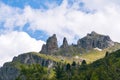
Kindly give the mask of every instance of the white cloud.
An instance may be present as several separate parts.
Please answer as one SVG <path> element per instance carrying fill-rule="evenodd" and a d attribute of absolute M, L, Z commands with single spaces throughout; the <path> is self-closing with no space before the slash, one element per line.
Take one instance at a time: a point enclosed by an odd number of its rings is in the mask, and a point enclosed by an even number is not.
<path fill-rule="evenodd" d="M 67 0 L 63 0 L 63 3 L 59 6 L 55 6 L 47 10 L 35 9 L 31 8 L 30 6 L 26 6 L 23 10 L 18 8 L 14 8 L 3 4 L 0 6 L 0 10 L 3 12 L 0 12 L 0 23 L 1 21 L 5 22 L 5 27 L 10 29 L 16 26 L 20 26 L 22 28 L 25 23 L 30 23 L 30 27 L 29 28 L 33 30 L 42 30 L 46 32 L 50 35 L 51 35 L 54 33 L 56 33 L 58 37 L 58 39 L 60 42 L 62 37 L 63 38 L 64 36 L 68 38 L 69 42 L 74 42 L 75 39 L 74 38 L 75 36 L 82 37 L 87 33 L 93 31 L 93 30 L 99 33 L 110 35 L 110 37 L 115 41 L 119 41 L 120 43 L 120 37 L 118 37 L 120 33 L 120 22 L 119 24 L 120 18 L 120 9 L 119 11 L 120 6 L 118 4 L 120 1 L 116 0 L 83 0 L 84 3 L 85 1 L 85 6 L 86 8 L 90 8 L 92 10 L 96 9 L 96 11 L 93 15 L 93 13 L 87 14 L 86 13 L 79 10 L 77 9 L 79 8 L 77 4 L 81 1 L 76 1 L 75 5 L 71 6 L 73 7 L 68 8 Z"/>
<path fill-rule="evenodd" d="M 33 51 L 39 52 L 41 48 L 43 43 L 46 43 L 40 40 L 38 40 L 38 41 L 33 38 L 30 37 L 27 33 L 23 32 L 12 31 L 14 32 L 10 32 L 5 34 L 0 35 L 0 67 L 4 62 L 11 61 L 13 57 L 18 55 L 19 54 L 28 52 Z"/>
<path fill-rule="evenodd" d="M 106 8 L 107 7 L 114 6 L 116 6 L 114 7 L 119 6 L 120 2 L 119 0 L 82 0 L 85 4 L 85 6 L 90 8 L 93 9 L 102 10 Z"/>

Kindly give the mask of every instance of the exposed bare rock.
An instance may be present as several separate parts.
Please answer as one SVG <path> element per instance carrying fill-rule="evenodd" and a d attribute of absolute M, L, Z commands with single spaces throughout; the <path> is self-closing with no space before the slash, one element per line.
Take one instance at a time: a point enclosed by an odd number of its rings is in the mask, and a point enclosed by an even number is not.
<path fill-rule="evenodd" d="M 104 49 L 110 47 L 114 45 L 114 43 L 110 38 L 109 36 L 99 34 L 93 31 L 94 32 L 92 32 L 89 34 L 88 34 L 84 37 L 78 40 L 77 44 L 75 45 L 68 45 L 68 43 L 66 38 L 63 39 L 63 44 L 59 47 L 61 48 L 58 48 L 56 35 L 55 34 L 51 37 L 48 38 L 46 45 L 44 44 L 41 51 L 40 52 L 40 53 L 47 54 L 55 54 L 56 56 L 56 54 L 60 55 L 58 54 L 63 55 L 67 55 L 83 53 L 90 50 L 91 49 L 97 48 L 102 49 Z"/>
<path fill-rule="evenodd" d="M 90 50 L 88 49 L 97 48 L 95 47 L 102 49 L 109 47 L 114 45 L 114 43 L 110 38 L 109 36 L 99 34 L 93 31 L 93 32 L 90 33 L 92 34 L 87 34 L 87 36 L 86 36 L 81 39 L 79 39 L 77 43 L 78 47 L 82 47 L 82 48 L 86 49 Z"/>
<path fill-rule="evenodd" d="M 14 66 L 13 65 L 12 63 L 5 63 L 3 67 L 0 68 L 0 80 L 15 80 L 16 78 L 20 73 L 18 69 Z"/>
<path fill-rule="evenodd" d="M 61 46 L 61 48 L 68 48 L 69 46 L 66 38 L 64 36 L 63 43 Z"/>
<path fill-rule="evenodd" d="M 45 44 L 43 45 L 41 50 L 40 53 L 50 54 L 56 52 L 58 50 L 58 46 L 57 41 L 56 34 L 53 34 L 53 36 L 49 37 L 46 43 L 46 46 Z"/>
<path fill-rule="evenodd" d="M 14 80 L 19 76 L 20 72 L 19 67 L 20 69 L 20 64 L 26 64 L 24 65 L 35 64 L 40 64 L 40 65 L 48 67 L 51 63 L 56 63 L 54 61 L 47 59 L 41 57 L 31 52 L 32 53 L 28 53 L 22 54 L 18 56 L 13 58 L 12 62 L 8 62 L 3 65 L 4 66 L 0 68 L 0 80 Z"/>

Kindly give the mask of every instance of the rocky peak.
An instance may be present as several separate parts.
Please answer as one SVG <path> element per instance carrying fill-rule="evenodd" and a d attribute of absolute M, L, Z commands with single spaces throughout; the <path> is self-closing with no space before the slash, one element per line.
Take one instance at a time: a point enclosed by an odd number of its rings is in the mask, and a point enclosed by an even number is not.
<path fill-rule="evenodd" d="M 95 48 L 104 49 L 110 47 L 114 45 L 114 43 L 110 38 L 110 37 L 106 35 L 102 35 L 97 33 L 93 31 L 92 32 L 88 34 L 84 37 L 78 40 L 77 44 L 76 46 L 72 45 L 74 46 L 68 45 L 67 39 L 65 38 L 63 39 L 63 43 L 60 48 L 58 47 L 56 35 L 54 33 L 53 36 L 49 37 L 46 43 L 46 45 L 45 43 L 42 47 L 42 51 L 41 49 L 40 53 L 47 54 L 55 54 L 53 53 L 58 54 L 56 53 L 64 54 L 72 52 L 74 53 L 75 52 L 79 53 L 80 52 L 80 48 L 81 49 L 89 50 Z M 82 51 L 81 52 L 82 54 Z"/>
<path fill-rule="evenodd" d="M 100 34 L 99 34 L 94 31 L 92 31 L 92 32 L 87 34 L 87 37 L 95 36 L 93 37 L 97 36 L 100 36 Z"/>
<path fill-rule="evenodd" d="M 44 53 L 49 54 L 56 52 L 56 51 L 58 48 L 57 40 L 56 35 L 57 34 L 53 34 L 53 36 L 49 37 L 46 43 L 46 46 L 45 44 L 43 45 L 41 50 L 40 53 Z"/>
<path fill-rule="evenodd" d="M 83 39 L 79 39 L 77 44 L 80 48 L 81 47 L 85 49 L 89 49 L 96 48 L 96 47 L 102 49 L 112 46 L 114 43 L 110 38 L 109 36 L 99 34 L 93 31 L 94 32 L 89 33 L 91 34 L 86 34 L 88 35 L 82 38 Z"/>
<path fill-rule="evenodd" d="M 94 31 L 93 32 L 92 30 L 91 35 L 97 35 L 99 34 Z"/>
<path fill-rule="evenodd" d="M 36 64 L 40 64 L 40 65 L 48 67 L 51 63 L 55 64 L 56 62 L 52 60 L 48 59 L 42 57 L 37 55 L 39 53 L 31 52 L 29 53 L 25 53 L 13 58 L 12 62 L 8 62 L 3 65 L 4 66 L 0 68 L 0 80 L 16 80 L 16 79 L 20 74 L 20 69 L 22 64 L 27 65 Z M 24 80 L 26 79 L 21 79 Z"/>
<path fill-rule="evenodd" d="M 94 31 L 93 31 L 89 34 L 88 32 L 87 36 L 93 36 L 100 35 Z"/>
<path fill-rule="evenodd" d="M 66 37 L 64 37 L 63 41 L 63 45 L 62 43 L 61 48 L 68 48 L 69 45 L 68 44 Z"/>

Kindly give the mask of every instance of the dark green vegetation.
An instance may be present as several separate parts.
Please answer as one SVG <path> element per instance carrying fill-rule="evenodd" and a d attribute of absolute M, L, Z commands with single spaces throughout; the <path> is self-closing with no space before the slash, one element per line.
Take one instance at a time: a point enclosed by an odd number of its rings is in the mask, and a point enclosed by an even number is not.
<path fill-rule="evenodd" d="M 25 67 L 21 67 L 21 74 L 19 75 L 23 75 L 25 79 L 26 80 L 120 80 L 120 50 L 117 50 L 117 51 L 110 53 L 106 52 L 106 54 L 104 58 L 98 60 L 93 62 L 94 63 L 88 64 L 87 65 L 85 60 L 84 59 L 81 65 L 75 62 L 74 62 L 71 64 L 67 63 L 63 63 L 59 62 L 55 64 L 54 68 L 52 70 L 54 71 L 50 72 L 49 71 L 49 76 L 54 73 L 50 79 L 48 76 L 48 71 L 45 67 L 43 68 L 42 66 L 38 65 L 33 65 Z M 19 80 L 21 79 L 16 79 Z"/>
<path fill-rule="evenodd" d="M 95 32 L 90 32 L 92 33 L 88 34 L 84 37 L 78 40 L 76 44 L 69 45 L 66 38 L 63 39 L 63 44 L 59 47 L 58 45 L 57 38 L 55 34 L 53 36 L 49 37 L 46 43 L 46 44 L 43 45 L 41 51 L 39 52 L 33 52 L 25 53 L 13 58 L 14 59 L 10 62 L 5 63 L 0 69 L 0 80 L 45 80 L 120 80 L 120 49 L 120 43 L 115 42 L 111 40 L 109 36 L 99 34 Z"/>
<path fill-rule="evenodd" d="M 21 66 L 21 70 L 20 75 L 15 79 L 18 80 L 24 80 L 22 79 L 27 80 L 47 80 L 47 69 L 46 68 L 41 66 L 38 64 L 33 64 L 31 65 L 25 65 L 27 66 L 23 65 Z"/>

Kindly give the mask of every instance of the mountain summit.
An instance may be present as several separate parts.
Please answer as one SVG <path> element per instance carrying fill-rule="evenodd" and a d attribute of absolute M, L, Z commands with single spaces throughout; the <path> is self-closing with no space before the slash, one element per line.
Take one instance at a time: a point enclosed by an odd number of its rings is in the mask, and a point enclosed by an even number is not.
<path fill-rule="evenodd" d="M 56 52 L 56 51 L 58 48 L 57 40 L 56 35 L 57 34 L 53 34 L 53 36 L 49 37 L 46 43 L 46 46 L 45 43 L 42 47 L 42 51 L 41 49 L 40 53 L 44 53 L 48 54 L 49 53 L 50 54 Z"/>
<path fill-rule="evenodd" d="M 89 49 L 96 48 L 105 49 L 106 48 L 114 45 L 114 43 L 110 38 L 109 36 L 99 34 L 93 31 L 93 33 L 92 31 L 89 35 L 88 33 L 87 36 L 83 37 L 83 38 L 78 40 L 77 44 L 80 48 L 81 47 L 85 49 Z"/>
<path fill-rule="evenodd" d="M 78 63 L 86 60 L 87 63 L 90 63 L 96 60 L 104 57 L 106 53 L 106 51 L 112 52 L 117 50 L 120 49 L 120 43 L 114 42 L 111 40 L 109 36 L 99 34 L 95 32 L 90 32 L 92 33 L 88 34 L 84 37 L 78 40 L 76 44 L 69 45 L 66 37 L 63 39 L 63 43 L 59 48 L 58 45 L 56 34 L 54 34 L 50 37 L 48 39 L 46 43 L 47 44 L 44 44 L 40 52 L 33 52 L 25 53 L 13 58 L 14 59 L 10 62 L 5 63 L 0 69 L 0 80 L 18 80 L 19 76 L 21 75 L 21 80 L 27 80 L 21 74 L 22 72 L 21 73 L 22 68 L 24 72 L 25 68 L 24 70 L 24 66 L 27 70 L 29 66 L 35 64 L 41 65 L 43 67 L 48 68 L 46 69 L 48 73 L 52 71 L 48 70 L 54 68 L 55 65 L 62 61 L 64 63 L 72 63 L 74 61 L 78 62 Z M 31 68 L 30 67 L 30 72 L 26 72 L 29 73 L 31 73 L 33 75 L 31 72 L 31 69 L 37 71 L 36 70 L 37 67 L 33 67 Z M 118 54 L 119 51 L 118 51 L 116 57 L 114 57 L 115 59 L 120 56 L 120 54 Z M 106 58 L 110 56 L 107 53 Z M 96 66 L 98 67 L 98 66 L 99 61 Z M 35 73 L 34 75 L 37 76 Z M 62 68 L 65 69 L 65 68 L 66 67 Z M 74 67 L 73 67 L 74 69 L 76 68 Z M 42 68 L 41 68 L 42 70 L 44 69 Z M 110 59 L 112 58 L 111 56 Z M 105 63 L 106 65 L 106 60 Z M 82 69 L 83 71 L 83 66 Z M 95 69 L 94 67 L 93 70 Z M 39 72 L 41 73 L 40 70 Z M 90 70 L 89 72 L 91 73 Z M 54 79 L 49 79 L 52 80 Z M 78 70 L 77 68 L 76 70 Z M 29 77 L 31 77 L 30 75 Z M 35 78 L 34 80 L 36 80 Z M 118 78 L 117 80 L 119 80 Z M 110 61 L 111 63 L 111 60 Z M 85 69 L 86 71 L 86 68 Z"/>
<path fill-rule="evenodd" d="M 58 54 L 60 54 L 58 53 L 63 54 L 74 54 L 72 53 L 77 54 L 79 54 L 85 52 L 83 51 L 87 51 L 95 48 L 104 49 L 110 47 L 114 45 L 114 43 L 110 38 L 110 37 L 106 35 L 102 35 L 97 33 L 94 31 L 92 31 L 92 32 L 88 34 L 84 37 L 78 40 L 77 43 L 78 44 L 72 45 L 68 45 L 68 44 L 67 40 L 64 36 L 63 43 L 60 48 L 58 47 L 56 35 L 55 34 L 52 36 L 48 38 L 46 45 L 44 44 L 40 52 L 41 53 L 50 54 L 55 54 L 53 53 Z"/>

